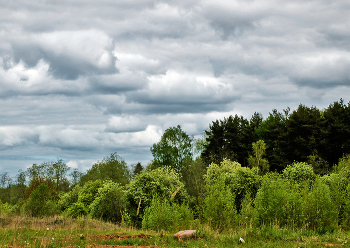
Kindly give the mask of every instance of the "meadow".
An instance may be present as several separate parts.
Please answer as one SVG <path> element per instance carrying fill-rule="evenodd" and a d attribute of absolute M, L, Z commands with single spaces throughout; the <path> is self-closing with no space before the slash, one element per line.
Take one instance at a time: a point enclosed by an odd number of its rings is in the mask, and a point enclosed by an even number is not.
<path fill-rule="evenodd" d="M 66 218 L 59 216 L 43 218 L 37 218 L 14 216 L 8 216 L 6 217 L 1 217 L 0 241 L 1 247 L 282 247 L 286 248 L 291 247 L 320 247 L 347 246 L 347 239 L 350 233 L 340 229 L 325 233 L 303 229 L 293 230 L 277 226 L 264 226 L 257 228 L 240 226 L 220 233 L 211 229 L 207 226 L 200 226 L 197 231 L 197 235 L 190 239 L 179 240 L 173 237 L 173 233 L 163 231 L 141 230 L 130 227 L 124 227 L 114 224 L 85 217 L 76 219 Z M 245 243 L 240 243 L 238 239 L 242 237 Z"/>

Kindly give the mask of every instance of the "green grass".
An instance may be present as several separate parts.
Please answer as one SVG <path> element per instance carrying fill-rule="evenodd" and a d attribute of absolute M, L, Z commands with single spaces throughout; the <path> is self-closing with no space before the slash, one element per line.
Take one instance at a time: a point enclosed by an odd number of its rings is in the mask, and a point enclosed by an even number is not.
<path fill-rule="evenodd" d="M 181 247 L 279 247 L 287 248 L 292 247 L 323 247 L 348 246 L 347 241 L 350 233 L 338 229 L 325 231 L 325 230 L 312 231 L 304 229 L 294 230 L 286 229 L 275 226 L 267 226 L 259 228 L 248 227 L 229 230 L 220 233 L 205 226 L 198 230 L 198 237 L 181 241 L 173 238 L 173 233 L 157 232 L 146 230 L 140 230 L 133 228 L 124 228 L 113 224 L 95 220 L 89 218 L 83 219 L 66 219 L 59 217 L 41 219 L 29 218 L 15 216 L 13 217 L 2 217 L 0 223 L 0 247 L 67 247 L 71 246 L 78 247 L 105 245 L 138 246 Z M 246 243 L 239 243 L 240 236 L 244 239 Z M 143 238 L 137 237 L 142 233 Z M 116 237 L 122 237 L 120 240 Z"/>

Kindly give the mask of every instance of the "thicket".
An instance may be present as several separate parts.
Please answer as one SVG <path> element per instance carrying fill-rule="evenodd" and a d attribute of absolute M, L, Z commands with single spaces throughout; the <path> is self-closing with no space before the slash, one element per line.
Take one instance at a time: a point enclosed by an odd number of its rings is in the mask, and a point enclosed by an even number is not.
<path fill-rule="evenodd" d="M 289 109 L 284 110 L 283 115 L 275 110 L 264 120 L 260 114 L 255 113 L 250 120 L 236 116 L 214 121 L 201 139 L 197 140 L 185 133 L 180 126 L 167 129 L 159 142 L 153 145 L 151 149 L 154 159 L 145 169 L 140 163 L 130 167 L 134 169 L 130 172 L 125 162 L 116 152 L 96 163 L 84 174 L 76 170 L 69 174 L 69 167 L 61 160 L 31 166 L 25 172 L 20 171 L 13 180 L 6 172 L 0 175 L 0 215 L 17 214 L 40 217 L 58 214 L 75 218 L 88 215 L 94 218 L 147 229 L 173 231 L 180 229 L 197 228 L 201 225 L 206 225 L 215 230 L 223 231 L 243 227 L 277 226 L 292 229 L 299 228 L 326 232 L 341 228 L 350 231 L 350 154 L 350 119 L 350 106 L 340 101 L 330 105 L 327 109 L 321 111 L 314 107 L 310 108 L 301 105 L 291 113 Z"/>

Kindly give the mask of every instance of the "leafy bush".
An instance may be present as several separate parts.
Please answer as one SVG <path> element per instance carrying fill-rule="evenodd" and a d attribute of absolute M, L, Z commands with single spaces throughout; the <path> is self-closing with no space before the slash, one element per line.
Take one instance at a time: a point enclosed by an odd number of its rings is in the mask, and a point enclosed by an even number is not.
<path fill-rule="evenodd" d="M 314 229 L 327 228 L 325 229 L 334 228 L 337 224 L 337 212 L 336 205 L 332 202 L 330 188 L 321 180 L 317 179 L 314 183 L 312 188 L 308 194 L 305 200 L 305 210 L 307 217 L 307 221 L 309 228 Z"/>
<path fill-rule="evenodd" d="M 300 184 L 306 182 L 311 182 L 315 180 L 316 176 L 311 165 L 308 164 L 303 162 L 295 162 L 292 164 L 287 166 L 283 171 L 283 177 L 289 180 Z"/>
<path fill-rule="evenodd" d="M 152 170 L 147 170 L 143 171 L 138 175 L 127 185 L 126 196 L 127 209 L 133 221 L 137 225 L 141 225 L 141 223 L 144 211 L 150 205 L 153 198 L 156 195 L 164 199 L 170 199 L 172 195 L 175 191 L 178 191 L 174 197 L 173 201 L 179 204 L 187 201 L 189 197 L 183 186 L 184 185 L 180 180 L 179 174 L 169 167 L 162 167 Z"/>
<path fill-rule="evenodd" d="M 277 174 L 269 174 L 264 176 L 261 187 L 257 193 L 255 205 L 255 222 L 259 225 L 277 224 L 281 226 L 287 225 L 300 227 L 304 222 L 305 218 L 304 218 L 302 209 L 304 205 L 302 196 L 299 190 L 299 186 L 294 184 L 294 185 Z"/>
<path fill-rule="evenodd" d="M 204 200 L 204 208 L 203 212 L 204 218 L 209 224 L 212 228 L 222 230 L 225 228 L 233 227 L 231 226 L 236 223 L 237 217 L 237 213 L 234 202 L 235 197 L 231 192 L 231 190 L 227 187 L 222 179 L 217 179 L 216 183 L 211 184 L 207 185 L 207 192 L 206 196 Z"/>
<path fill-rule="evenodd" d="M 57 199 L 55 195 L 51 195 L 51 191 L 52 191 L 47 183 L 42 183 L 31 193 L 27 201 L 24 206 L 25 211 L 32 216 L 36 217 L 52 215 L 58 213 Z"/>
<path fill-rule="evenodd" d="M 79 202 L 75 202 L 77 203 L 73 203 L 70 207 L 65 210 L 65 213 L 69 216 L 73 218 L 77 218 L 81 216 L 87 215 L 88 214 L 88 210 L 83 203 Z"/>
<path fill-rule="evenodd" d="M 14 212 L 16 207 L 11 205 L 12 204 L 6 203 L 2 203 L 0 200 L 0 212 L 1 216 L 7 216 L 9 214 Z"/>
<path fill-rule="evenodd" d="M 150 206 L 145 209 L 144 216 L 142 223 L 142 229 L 150 229 L 158 231 L 160 230 L 171 231 L 176 231 L 186 229 L 190 229 L 194 218 L 192 213 L 188 206 L 184 204 L 179 205 L 175 203 L 171 203 L 168 199 L 162 199 L 156 196 L 151 202 Z"/>
<path fill-rule="evenodd" d="M 242 201 L 248 193 L 252 198 L 255 198 L 258 189 L 259 189 L 261 181 L 261 177 L 257 174 L 255 170 L 246 167 L 242 167 L 239 163 L 224 159 L 224 161 L 219 165 L 213 163 L 209 165 L 205 179 L 207 190 L 207 194 L 210 194 L 211 186 L 217 184 L 219 181 L 219 184 L 223 183 L 223 185 L 229 189 L 234 197 L 235 210 L 240 211 L 242 205 Z"/>
<path fill-rule="evenodd" d="M 255 206 L 255 222 L 260 225 L 273 223 L 281 226 L 298 227 L 306 227 L 313 230 L 317 230 L 320 228 L 326 229 L 335 227 L 337 220 L 337 215 L 336 206 L 332 201 L 330 189 L 320 178 L 316 179 L 311 188 L 305 185 L 296 184 L 278 175 L 271 174 L 264 177 L 262 185 L 257 194 Z"/>
<path fill-rule="evenodd" d="M 74 203 L 78 202 L 79 193 L 81 189 L 82 188 L 77 185 L 69 192 L 63 194 L 60 198 L 59 203 L 58 201 L 60 211 L 64 211 L 73 205 Z"/>
<path fill-rule="evenodd" d="M 103 186 L 103 181 L 101 180 L 97 180 L 95 181 L 90 181 L 86 183 L 85 184 L 80 190 L 78 196 L 78 202 L 83 203 L 85 207 L 87 207 L 88 209 L 89 206 L 94 200 L 95 199 L 99 189 L 100 188 Z"/>
<path fill-rule="evenodd" d="M 124 192 L 122 187 L 117 183 L 110 181 L 105 183 L 103 187 L 99 189 L 95 199 L 90 206 L 91 213 L 92 217 L 97 218 L 101 218 L 108 221 L 117 222 L 121 223 L 122 219 L 122 211 L 124 211 L 125 207 Z"/>

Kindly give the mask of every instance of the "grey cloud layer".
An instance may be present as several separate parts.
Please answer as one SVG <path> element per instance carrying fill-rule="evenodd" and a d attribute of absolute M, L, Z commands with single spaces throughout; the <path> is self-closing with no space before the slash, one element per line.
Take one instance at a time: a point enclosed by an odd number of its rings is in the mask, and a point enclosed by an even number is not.
<path fill-rule="evenodd" d="M 57 156 L 65 158 L 75 165 L 80 164 L 85 168 L 92 158 L 104 156 L 117 148 L 130 161 L 151 159 L 148 147 L 156 141 L 167 127 L 181 124 L 189 133 L 197 135 L 207 127 L 211 120 L 231 114 L 244 114 L 248 119 L 253 112 L 260 111 L 265 115 L 273 108 L 294 107 L 301 103 L 323 107 L 341 97 L 348 101 L 350 81 L 350 2 L 345 0 L 269 1 L 240 0 L 230 1 L 218 0 L 142 1 L 138 0 L 124 1 L 103 0 L 99 1 L 0 1 L 0 103 L 2 108 L 0 130 L 0 158 L 8 162 L 19 153 L 23 157 Z"/>

